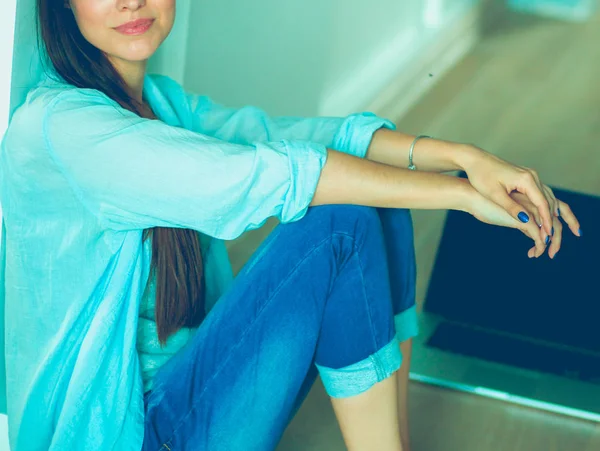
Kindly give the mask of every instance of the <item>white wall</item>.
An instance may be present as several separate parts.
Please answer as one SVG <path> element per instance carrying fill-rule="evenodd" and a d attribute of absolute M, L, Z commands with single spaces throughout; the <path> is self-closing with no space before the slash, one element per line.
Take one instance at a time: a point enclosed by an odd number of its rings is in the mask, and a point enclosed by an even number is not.
<path fill-rule="evenodd" d="M 209 95 L 219 102 L 234 106 L 254 104 L 273 114 L 316 115 L 342 115 L 356 111 L 365 106 L 397 75 L 403 71 L 436 34 L 479 0 L 375 0 L 368 2 L 360 0 L 292 0 L 284 2 L 276 0 L 194 2 L 178 0 L 188 14 L 184 20 L 190 25 L 186 33 L 181 33 L 163 49 L 165 53 L 185 51 L 187 58 L 181 68 L 181 61 L 153 64 L 153 69 L 167 73 L 175 71 L 188 89 Z M 155 60 L 165 59 L 161 51 Z"/>

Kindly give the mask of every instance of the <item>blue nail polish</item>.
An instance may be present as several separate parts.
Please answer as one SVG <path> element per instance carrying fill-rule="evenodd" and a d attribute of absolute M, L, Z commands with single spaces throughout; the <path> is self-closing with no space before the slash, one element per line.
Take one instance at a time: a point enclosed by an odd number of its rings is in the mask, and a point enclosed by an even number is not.
<path fill-rule="evenodd" d="M 557 210 L 558 212 L 558 216 L 560 216 L 561 215 L 559 207 Z"/>
<path fill-rule="evenodd" d="M 582 235 L 582 232 L 580 228 L 578 231 L 579 237 L 583 236 Z"/>
<path fill-rule="evenodd" d="M 523 223 L 527 223 L 529 222 L 529 218 L 528 214 L 524 212 L 520 212 L 518 215 L 518 219 Z"/>
<path fill-rule="evenodd" d="M 552 236 L 554 236 L 554 227 L 552 227 Z"/>
<path fill-rule="evenodd" d="M 546 245 L 548 245 L 550 241 L 550 236 L 547 236 L 545 242 Z"/>

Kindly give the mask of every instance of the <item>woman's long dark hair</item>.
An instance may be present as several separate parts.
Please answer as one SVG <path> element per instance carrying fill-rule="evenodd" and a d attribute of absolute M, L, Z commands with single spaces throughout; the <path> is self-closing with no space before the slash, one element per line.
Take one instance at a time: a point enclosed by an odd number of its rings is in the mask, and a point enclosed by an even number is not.
<path fill-rule="evenodd" d="M 203 266 L 199 236 L 195 231 L 175 228 L 155 228 L 144 232 L 144 239 L 152 238 L 152 273 L 156 278 L 156 298 L 155 317 L 160 343 L 166 343 L 167 338 L 182 327 L 194 327 L 200 324 L 204 316 Z M 72 10 L 65 6 L 64 0 L 37 0 L 38 32 L 39 43 L 46 51 L 49 61 L 58 75 L 67 82 L 77 87 L 98 90 L 117 102 L 124 108 L 143 117 L 152 118 L 147 108 L 131 96 L 126 84 L 104 53 L 92 45 L 83 37 L 75 20 Z"/>

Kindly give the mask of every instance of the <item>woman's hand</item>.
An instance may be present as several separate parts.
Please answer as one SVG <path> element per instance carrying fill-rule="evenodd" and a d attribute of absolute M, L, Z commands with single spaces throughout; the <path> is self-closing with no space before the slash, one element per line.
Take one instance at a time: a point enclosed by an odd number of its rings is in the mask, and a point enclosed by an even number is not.
<path fill-rule="evenodd" d="M 504 208 L 487 198 L 474 188 L 471 187 L 468 204 L 465 210 L 480 221 L 488 224 L 512 228 L 519 230 L 534 241 L 535 245 L 528 253 L 529 257 L 539 257 L 544 253 L 546 246 L 545 241 L 539 228 L 534 221 L 524 223 L 512 217 Z"/>
<path fill-rule="evenodd" d="M 551 235 L 555 217 L 559 215 L 559 203 L 550 189 L 541 183 L 538 175 L 534 170 L 514 165 L 474 146 L 468 146 L 467 151 L 463 153 L 464 157 L 461 165 L 467 174 L 471 184 L 477 191 L 490 200 L 501 206 L 515 219 L 527 225 L 534 216 L 545 233 L 544 240 Z M 526 196 L 529 200 L 527 208 L 511 197 L 512 192 L 517 192 Z"/>
<path fill-rule="evenodd" d="M 554 258 L 561 246 L 563 226 L 560 217 L 563 219 L 573 234 L 580 237 L 580 227 L 578 221 L 567 204 L 559 200 L 556 200 L 558 206 L 557 208 L 560 212 L 560 216 L 557 215 L 553 216 L 553 225 L 551 235 L 548 239 L 550 243 L 548 251 L 550 258 Z M 541 219 L 538 211 L 526 195 L 515 192 L 511 194 L 511 198 L 529 211 L 533 212 L 536 223 L 540 223 Z M 536 249 L 535 247 L 529 250 L 529 257 L 534 255 Z"/>
<path fill-rule="evenodd" d="M 550 237 L 536 225 L 542 221 L 539 212 L 526 195 L 514 192 L 510 195 L 511 199 L 524 209 L 530 212 L 535 221 L 524 223 L 514 218 L 502 207 L 484 196 L 471 186 L 471 189 L 467 211 L 477 219 L 485 223 L 517 229 L 533 240 L 535 244 L 528 252 L 529 258 L 540 257 L 549 244 L 549 258 L 554 258 L 561 246 L 563 226 L 558 216 L 553 216 L 553 226 Z M 578 221 L 567 204 L 557 199 L 561 216 L 575 235 L 580 236 L 580 229 Z"/>

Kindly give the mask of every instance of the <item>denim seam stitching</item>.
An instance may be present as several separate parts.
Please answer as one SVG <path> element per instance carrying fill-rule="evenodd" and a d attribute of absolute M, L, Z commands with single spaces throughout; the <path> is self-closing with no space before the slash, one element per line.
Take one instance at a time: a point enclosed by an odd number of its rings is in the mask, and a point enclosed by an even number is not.
<path fill-rule="evenodd" d="M 375 374 L 377 382 L 380 382 L 382 379 L 382 370 L 380 362 L 380 359 L 376 352 L 372 356 L 372 360 L 375 372 Z"/>
<path fill-rule="evenodd" d="M 358 249 L 356 245 L 356 241 L 351 237 L 353 241 L 353 246 L 358 266 L 360 273 L 361 280 L 361 284 L 363 291 L 363 298 L 365 302 L 367 314 L 368 314 L 369 326 L 371 334 L 372 343 L 375 349 L 379 348 L 378 347 L 375 331 L 373 327 L 373 322 L 372 318 L 371 305 L 367 300 L 367 295 L 365 289 L 365 284 L 364 273 L 362 265 L 360 260 L 358 257 Z M 345 234 L 343 235 L 350 236 Z"/>
<path fill-rule="evenodd" d="M 258 312 L 255 321 L 251 323 L 244 332 L 234 347 L 231 348 L 231 351 L 235 350 L 246 337 L 249 331 L 255 324 L 264 311 L 270 304 L 273 298 L 277 295 L 281 288 L 296 272 L 299 266 L 327 241 L 331 239 L 331 237 L 336 235 L 339 233 L 333 233 L 332 236 L 325 238 L 316 245 L 313 248 L 310 252 L 295 265 L 288 275 L 277 287 L 263 306 Z M 218 376 L 225 366 L 233 352 L 230 352 L 227 358 L 220 367 L 207 382 L 204 389 L 198 396 L 198 400 L 180 422 L 178 426 L 174 428 L 170 438 L 164 443 L 172 442 L 177 432 L 182 426 L 200 401 L 199 400 L 203 396 L 207 389 L 207 386 Z M 340 233 L 339 235 L 350 236 L 350 235 Z"/>
<path fill-rule="evenodd" d="M 375 355 L 373 354 L 369 356 L 369 359 L 373 367 L 375 374 L 376 380 L 379 380 L 379 375 L 378 368 L 376 364 L 376 362 Z"/>
<path fill-rule="evenodd" d="M 373 318 L 371 310 L 371 305 L 368 301 L 368 298 L 365 289 L 365 284 L 363 270 L 360 260 L 358 257 L 358 253 L 355 245 L 355 255 L 357 259 L 357 265 L 359 269 L 361 280 L 362 292 L 363 296 L 363 300 L 365 304 L 365 309 L 367 313 L 372 344 L 376 350 L 377 348 L 377 341 L 375 335 L 375 331 L 373 327 Z"/>

